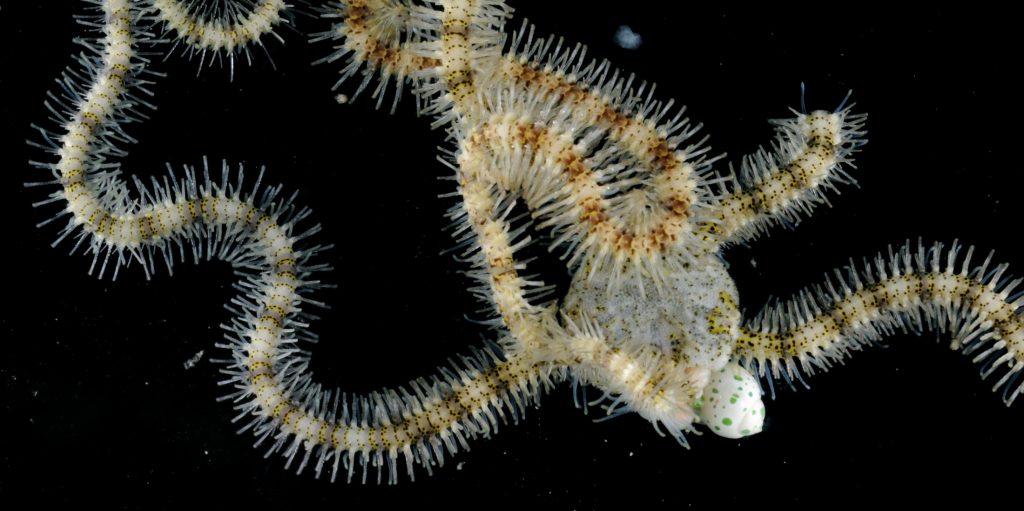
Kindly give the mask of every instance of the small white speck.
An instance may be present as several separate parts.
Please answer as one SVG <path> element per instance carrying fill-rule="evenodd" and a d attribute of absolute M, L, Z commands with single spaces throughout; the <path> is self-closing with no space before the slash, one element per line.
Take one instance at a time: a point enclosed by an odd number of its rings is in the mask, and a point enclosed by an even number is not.
<path fill-rule="evenodd" d="M 187 360 L 183 364 L 184 368 L 187 370 L 191 369 L 196 366 L 198 362 L 202 359 L 204 352 L 205 351 L 201 350 L 194 355 L 194 356 Z"/>
<path fill-rule="evenodd" d="M 642 43 L 642 39 L 640 35 L 635 32 L 627 25 L 620 25 L 616 31 L 614 38 L 616 44 L 625 49 L 634 50 L 639 48 Z"/>
<path fill-rule="evenodd" d="M 349 97 L 347 95 L 343 94 L 337 94 L 334 99 L 335 99 L 338 104 L 345 104 L 349 101 Z"/>
<path fill-rule="evenodd" d="M 750 263 L 750 265 L 754 268 L 758 267 L 757 266 L 757 263 L 755 258 L 751 258 Z"/>
<path fill-rule="evenodd" d="M 459 471 L 461 471 L 462 470 L 464 466 L 464 462 L 459 462 L 456 466 L 456 470 Z"/>

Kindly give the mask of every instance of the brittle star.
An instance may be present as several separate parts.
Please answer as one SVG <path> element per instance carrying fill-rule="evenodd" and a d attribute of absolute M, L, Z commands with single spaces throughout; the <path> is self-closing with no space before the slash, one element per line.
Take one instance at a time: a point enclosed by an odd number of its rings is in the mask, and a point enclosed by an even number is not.
<path fill-rule="evenodd" d="M 310 214 L 258 179 L 251 185 L 225 164 L 216 178 L 207 166 L 137 187 L 140 196 L 132 197 L 110 158 L 131 139 L 121 127 L 146 106 L 145 59 L 136 58 L 152 17 L 161 18 L 163 30 L 195 54 L 232 61 L 280 24 L 288 7 L 280 2 L 258 2 L 250 9 L 205 10 L 201 2 L 95 1 L 104 11 L 96 23 L 104 33 L 65 81 L 68 95 L 54 110 L 63 123 L 60 132 L 43 130 L 44 145 L 59 161 L 39 165 L 54 172 L 52 199 L 70 219 L 59 239 L 71 236 L 90 251 L 98 274 L 137 262 L 149 276 L 162 258 L 168 269 L 189 250 L 197 260 L 216 256 L 233 264 L 242 276 L 227 336 L 232 355 L 227 367 L 241 421 L 274 451 L 335 476 L 375 467 L 396 482 L 402 459 L 410 478 L 417 463 L 428 470 L 537 401 L 543 389 L 566 379 L 600 388 L 608 416 L 634 411 L 682 443 L 698 423 L 733 439 L 759 432 L 765 414 L 757 378 L 800 380 L 895 329 L 939 328 L 982 363 L 1009 405 L 1020 392 L 1024 360 L 1015 281 L 1003 278 L 1007 269 L 956 245 L 907 245 L 841 273 L 783 303 L 741 321 L 738 294 L 720 258 L 721 247 L 750 241 L 778 224 L 793 221 L 823 203 L 826 189 L 853 181 L 844 168 L 863 142 L 865 117 L 846 105 L 778 122 L 774 148 L 743 158 L 738 174 L 716 170 L 708 147 L 678 109 L 653 98 L 653 88 L 586 58 L 583 48 L 533 36 L 533 28 L 524 24 L 506 50 L 504 26 L 512 11 L 500 2 L 345 2 L 324 10 L 337 24 L 315 38 L 337 40 L 340 47 L 324 60 L 350 59 L 341 79 L 364 75 L 355 95 L 376 83 L 372 95 L 382 103 L 388 83 L 409 87 L 436 126 L 446 126 L 451 145 L 442 160 L 453 170 L 460 201 L 451 211 L 458 246 L 480 285 L 474 291 L 494 309 L 495 340 L 434 376 L 364 396 L 347 396 L 312 382 L 299 341 L 315 338 L 299 305 L 317 305 L 307 294 L 319 288 L 318 245 L 308 244 L 318 227 L 298 229 Z M 533 241 L 511 211 L 521 201 L 538 228 L 550 232 L 550 247 L 562 250 L 574 276 L 565 296 L 552 296 L 546 283 L 526 276 L 530 263 L 517 256 Z"/>

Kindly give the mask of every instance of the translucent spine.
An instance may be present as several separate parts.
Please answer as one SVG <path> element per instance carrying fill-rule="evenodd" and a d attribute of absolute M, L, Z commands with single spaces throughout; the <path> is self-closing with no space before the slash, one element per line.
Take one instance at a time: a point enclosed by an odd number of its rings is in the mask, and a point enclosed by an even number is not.
<path fill-rule="evenodd" d="M 403 32 L 422 35 L 423 41 L 404 44 L 393 38 L 385 47 L 412 53 L 433 64 L 413 72 L 419 101 L 427 105 L 426 112 L 436 116 L 435 126 L 450 125 L 449 133 L 459 146 L 446 161 L 455 171 L 463 202 L 451 210 L 460 244 L 477 267 L 471 272 L 489 292 L 482 293 L 501 319 L 497 324 L 510 333 L 514 349 L 533 353 L 533 358 L 575 371 L 589 363 L 592 382 L 613 395 L 630 388 L 624 409 L 649 409 L 635 383 L 616 382 L 621 372 L 607 366 L 615 357 L 561 356 L 573 335 L 554 319 L 554 308 L 533 306 L 527 296 L 546 287 L 544 283 L 521 276 L 526 264 L 517 260 L 517 252 L 531 242 L 520 229 L 513 229 L 508 216 L 516 200 L 522 198 L 540 227 L 554 227 L 555 245 L 566 245 L 570 267 L 615 274 L 611 286 L 636 285 L 652 280 L 657 288 L 667 274 L 714 252 L 714 245 L 696 237 L 701 208 L 710 202 L 702 179 L 710 169 L 699 141 L 680 151 L 675 148 L 696 133 L 679 112 L 663 123 L 673 104 L 653 100 L 653 86 L 632 87 L 633 78 L 608 77 L 608 63 L 586 65 L 581 47 L 562 52 L 561 43 L 551 52 L 552 39 L 534 40 L 531 33 L 520 53 L 526 30 L 514 36 L 512 52 L 500 55 L 501 29 L 509 10 L 500 2 L 448 1 L 410 7 Z M 355 12 L 358 21 L 337 24 L 336 34 L 351 32 L 353 26 L 383 27 L 387 12 Z M 364 33 L 358 33 L 330 58 L 352 53 L 346 75 L 364 58 Z M 663 380 L 671 380 L 678 364 L 659 368 L 651 358 L 647 366 Z M 375 60 L 366 61 L 369 70 L 376 67 Z M 681 400 L 684 409 L 691 401 Z"/>
<path fill-rule="evenodd" d="M 880 254 L 859 268 L 851 265 L 820 285 L 802 292 L 789 301 L 767 307 L 743 326 L 733 355 L 755 373 L 789 381 L 800 378 L 801 372 L 812 374 L 848 357 L 851 352 L 897 330 L 916 332 L 928 329 L 951 334 L 951 348 L 961 349 L 982 365 L 982 377 L 987 378 L 1002 370 L 1002 376 L 994 383 L 993 391 L 1002 389 L 1004 401 L 1009 405 L 1021 394 L 1021 374 L 1024 369 L 1024 324 L 1017 312 L 1024 303 L 1024 297 L 1014 291 L 1022 280 L 1005 277 L 1006 265 L 991 266 L 991 253 L 980 266 L 972 266 L 973 246 L 960 258 L 962 247 L 956 243 L 947 250 L 941 244 L 912 246 L 908 243 L 886 257 Z"/>
<path fill-rule="evenodd" d="M 104 267 L 113 253 L 115 269 L 137 260 L 148 273 L 153 270 L 153 252 L 159 251 L 171 269 L 176 245 L 183 260 L 187 247 L 197 261 L 215 257 L 232 263 L 241 279 L 235 287 L 243 292 L 229 307 L 237 315 L 225 329 L 232 355 L 227 372 L 240 418 L 251 417 L 244 430 L 253 429 L 262 441 L 273 439 L 268 454 L 283 451 L 290 461 L 303 451 L 302 471 L 315 451 L 317 475 L 330 463 L 332 480 L 343 466 L 351 479 L 358 469 L 365 482 L 369 467 L 377 467 L 377 480 L 398 481 L 399 457 L 405 460 L 410 477 L 416 463 L 430 469 L 460 449 L 468 449 L 468 439 L 492 434 L 501 422 L 516 421 L 552 379 L 562 377 L 558 371 L 541 372 L 492 343 L 428 379 L 418 379 L 401 388 L 348 397 L 313 383 L 307 371 L 307 355 L 295 344 L 317 337 L 307 329 L 310 316 L 301 310 L 301 304 L 318 304 L 307 296 L 321 286 L 314 276 L 329 267 L 310 262 L 323 247 L 304 241 L 320 230 L 318 225 L 297 233 L 295 227 L 311 213 L 280 197 L 281 187 L 261 188 L 262 175 L 247 192 L 241 170 L 235 176 L 225 163 L 219 181 L 213 181 L 206 162 L 200 177 L 189 167 L 180 180 L 172 175 L 147 187 L 136 181 L 141 198 L 130 198 L 117 172 L 104 171 L 103 156 L 115 151 L 109 139 L 130 140 L 118 125 L 132 118 L 127 112 L 135 106 L 144 60 L 135 58 L 136 35 L 145 33 L 135 25 L 145 15 L 126 1 L 102 1 L 102 42 L 89 48 L 97 54 L 83 59 L 86 76 L 90 84 L 68 88 L 83 91 L 72 106 L 58 147 L 51 151 L 60 158 L 56 164 L 37 164 L 56 173 L 59 188 L 46 203 L 66 200 L 64 214 L 72 215 L 61 237 L 77 230 L 79 242 L 87 241 Z"/>
<path fill-rule="evenodd" d="M 396 88 L 391 108 L 394 113 L 406 83 L 412 81 L 412 74 L 436 67 L 439 63 L 436 59 L 415 55 L 412 45 L 421 39 L 411 22 L 411 3 L 407 0 L 346 0 L 325 8 L 321 14 L 326 18 L 339 19 L 331 30 L 313 35 L 312 41 L 332 40 L 338 42 L 335 51 L 316 63 L 333 62 L 348 55 L 349 63 L 340 71 L 341 77 L 334 85 L 334 89 L 362 69 L 363 77 L 352 98 L 359 96 L 377 76 L 378 82 L 372 94 L 379 108 L 384 100 L 389 83 L 394 80 Z"/>
<path fill-rule="evenodd" d="M 704 158 L 709 149 L 700 140 L 679 148 L 696 134 L 700 127 L 690 126 L 682 108 L 673 109 L 674 101 L 664 102 L 654 99 L 655 86 L 645 82 L 634 88 L 634 75 L 622 76 L 606 62 L 587 61 L 585 46 L 564 46 L 561 39 L 533 37 L 533 27 L 525 25 L 514 35 L 511 50 L 487 79 L 490 83 L 507 83 L 523 89 L 534 95 L 555 99 L 548 108 L 565 108 L 572 113 L 574 124 L 591 127 L 604 140 L 590 161 L 591 165 L 604 168 L 600 177 L 611 186 L 609 207 L 624 212 L 645 212 L 643 220 L 624 223 L 624 233 L 613 242 L 589 240 L 579 245 L 575 259 L 593 261 L 595 270 L 618 271 L 623 261 L 656 275 L 665 270 L 659 266 L 679 264 L 680 253 L 684 260 L 713 252 L 715 248 L 694 234 L 703 220 L 702 207 L 707 201 L 704 183 L 711 161 Z M 614 188 L 638 189 L 638 193 L 616 194 Z"/>
<path fill-rule="evenodd" d="M 158 17 L 164 24 L 166 32 L 176 33 L 175 40 L 186 45 L 188 54 L 200 54 L 200 68 L 209 52 L 218 57 L 225 56 L 229 61 L 231 79 L 234 73 L 234 61 L 236 54 L 244 52 L 247 61 L 251 62 L 250 47 L 254 45 L 263 45 L 262 40 L 266 35 L 281 39 L 274 32 L 275 26 L 287 21 L 284 15 L 288 7 L 284 0 L 256 0 L 252 3 L 228 0 L 214 7 L 197 0 L 151 0 Z"/>
<path fill-rule="evenodd" d="M 722 240 L 725 245 L 749 242 L 776 224 L 796 225 L 803 216 L 808 216 L 817 205 L 828 203 L 825 190 L 835 190 L 837 184 L 855 184 L 844 168 L 852 166 L 851 157 L 864 143 L 866 114 L 851 114 L 852 105 L 835 112 L 817 111 L 807 114 L 800 114 L 795 118 L 775 122 L 777 133 L 772 152 L 760 150 L 742 160 L 740 174 L 722 185 L 730 190 L 722 193 L 711 214 L 718 221 L 707 226 L 708 232 Z"/>
<path fill-rule="evenodd" d="M 600 398 L 588 404 L 602 403 L 608 418 L 634 412 L 651 422 L 659 434 L 672 436 L 683 447 L 689 447 L 685 434 L 694 430 L 693 424 L 697 418 L 694 407 L 707 381 L 707 371 L 692 367 L 687 367 L 653 346 L 636 343 L 610 344 L 599 327 L 584 319 L 576 322 L 568 320 L 570 335 L 564 342 L 550 348 L 547 355 L 555 359 L 562 357 L 571 367 L 577 383 L 594 385 L 604 393 Z"/>
<path fill-rule="evenodd" d="M 72 112 L 64 122 L 55 153 L 58 159 L 56 165 L 38 164 L 38 166 L 52 169 L 61 188 L 51 195 L 51 200 L 63 200 L 67 206 L 57 217 L 69 214 L 71 218 L 61 235 L 60 240 L 80 227 L 79 244 L 89 236 L 94 257 L 93 269 L 102 254 L 103 259 L 99 274 L 103 274 L 110 256 L 117 253 L 116 267 L 132 258 L 142 261 L 138 248 L 142 237 L 150 238 L 168 234 L 162 231 L 161 222 L 142 222 L 132 213 L 125 186 L 118 180 L 116 168 L 105 163 L 105 155 L 118 153 L 114 142 L 130 140 L 117 124 L 131 119 L 131 111 L 135 106 L 130 89 L 139 85 L 142 67 L 132 59 L 136 54 L 134 34 L 142 13 L 126 0 L 102 1 L 102 45 L 90 46 L 79 60 L 92 81 L 86 86 L 76 84 L 68 90 L 80 91 L 66 108 Z M 47 141 L 55 137 L 46 130 L 41 130 Z M 65 73 L 65 82 L 72 82 Z"/>
<path fill-rule="evenodd" d="M 702 210 L 710 201 L 705 177 L 710 175 L 710 161 L 705 158 L 708 148 L 699 141 L 681 148 L 700 128 L 689 126 L 682 109 L 673 109 L 673 101 L 663 102 L 653 99 L 654 86 L 644 83 L 634 88 L 634 78 L 611 71 L 607 62 L 587 62 L 583 46 L 565 47 L 552 39 L 533 39 L 533 28 L 526 25 L 514 35 L 510 50 L 502 55 L 503 26 L 512 11 L 501 1 L 434 1 L 422 6 L 396 2 L 343 2 L 327 16 L 344 17 L 327 36 L 343 42 L 326 60 L 349 56 L 343 79 L 364 65 L 368 68 L 356 92 L 363 91 L 377 68 L 382 76 L 375 97 L 392 75 L 398 83 L 408 72 L 416 83 L 417 100 L 426 106 L 424 112 L 436 116 L 434 126 L 454 126 L 457 139 L 497 112 L 487 109 L 500 102 L 497 96 L 510 92 L 514 97 L 537 97 L 538 107 L 569 112 L 569 126 L 586 126 L 594 145 L 588 163 L 600 172 L 577 172 L 577 188 L 588 188 L 576 201 L 586 203 L 558 223 L 571 226 L 557 233 L 558 242 L 570 248 L 572 266 L 587 260 L 596 271 L 621 271 L 624 262 L 642 272 L 657 276 L 714 251 L 714 241 L 699 232 L 705 220 Z M 634 217 L 612 228 L 617 235 L 593 235 L 585 226 L 603 217 L 593 210 L 610 210 Z M 606 180 L 609 198 L 595 197 L 597 178 Z M 615 193 L 640 187 L 637 193 Z M 572 132 L 559 133 L 553 136 L 572 136 Z M 396 64 L 416 61 L 416 65 Z"/>

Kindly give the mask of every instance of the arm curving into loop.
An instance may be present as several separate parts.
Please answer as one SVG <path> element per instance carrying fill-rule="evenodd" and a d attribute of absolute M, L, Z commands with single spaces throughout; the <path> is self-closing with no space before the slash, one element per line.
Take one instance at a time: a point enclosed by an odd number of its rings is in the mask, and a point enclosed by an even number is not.
<path fill-rule="evenodd" d="M 328 390 L 313 381 L 307 369 L 308 354 L 296 345 L 317 338 L 308 328 L 311 317 L 301 307 L 320 304 L 308 296 L 323 285 L 315 277 L 330 267 L 312 262 L 325 247 L 307 242 L 320 226 L 299 232 L 295 229 L 310 213 L 281 195 L 281 187 L 261 187 L 262 173 L 251 188 L 224 163 L 219 181 L 214 181 L 205 162 L 201 176 L 187 166 L 182 178 L 170 176 L 147 187 L 136 181 L 141 197 L 129 197 L 120 176 L 103 158 L 115 151 L 111 143 L 127 138 L 120 125 L 133 116 L 134 98 L 144 87 L 144 60 L 136 57 L 144 12 L 128 0 L 102 0 L 103 15 L 94 23 L 103 33 L 81 60 L 82 68 L 73 75 L 87 77 L 67 106 L 61 134 L 43 131 L 47 140 L 59 140 L 50 151 L 59 161 L 38 165 L 55 173 L 58 188 L 47 202 L 65 205 L 58 217 L 71 215 L 60 239 L 74 232 L 79 244 L 86 243 L 96 262 L 102 260 L 100 276 L 113 256 L 115 269 L 137 260 L 149 275 L 154 269 L 154 253 L 161 256 L 169 268 L 190 249 L 196 261 L 217 258 L 231 263 L 240 279 L 234 287 L 242 292 L 228 307 L 235 315 L 224 328 L 231 357 L 224 372 L 234 392 L 224 398 L 234 401 L 242 431 L 253 430 L 260 444 L 269 442 L 268 453 L 281 452 L 292 462 L 302 451 L 301 472 L 313 459 L 318 476 L 328 465 L 332 479 L 344 471 L 350 480 L 359 469 L 365 482 L 370 466 L 392 483 L 397 481 L 401 458 L 411 478 L 417 463 L 429 472 L 447 456 L 469 447 L 468 439 L 493 434 L 501 422 L 516 421 L 553 381 L 564 377 L 564 370 L 553 367 L 542 368 L 492 342 L 442 369 L 433 377 L 416 379 L 396 389 L 385 389 L 362 396 Z"/>
<path fill-rule="evenodd" d="M 712 201 L 706 181 L 711 174 L 705 141 L 690 141 L 700 128 L 691 126 L 680 108 L 672 115 L 674 101 L 663 102 L 653 99 L 654 86 L 644 83 L 635 88 L 633 76 L 622 76 L 606 62 L 588 61 L 582 45 L 567 47 L 551 38 L 533 38 L 533 28 L 525 24 L 513 37 L 509 51 L 501 53 L 505 35 L 500 31 L 512 11 L 502 2 L 433 1 L 424 6 L 405 5 L 402 17 L 386 14 L 395 10 L 368 11 L 363 2 L 346 2 L 331 16 L 341 16 L 360 5 L 355 21 L 347 18 L 322 36 L 342 40 L 339 49 L 325 60 L 350 56 L 342 79 L 352 75 L 364 64 L 367 69 L 356 93 L 365 89 L 376 68 L 382 70 L 375 96 L 382 91 L 390 77 L 416 81 L 416 98 L 424 107 L 421 112 L 435 116 L 434 127 L 452 124 L 456 141 L 495 114 L 503 93 L 530 107 L 537 117 L 522 122 L 540 124 L 563 111 L 567 125 L 587 127 L 589 141 L 578 136 L 570 143 L 590 145 L 587 164 L 602 171 L 593 173 L 578 160 L 571 172 L 584 175 L 579 182 L 590 182 L 589 218 L 603 224 L 610 218 L 596 210 L 616 210 L 619 217 L 638 217 L 615 228 L 617 236 L 586 237 L 573 228 L 558 239 L 567 245 L 573 262 L 593 258 L 595 270 L 622 271 L 614 265 L 624 260 L 657 277 L 666 271 L 659 261 L 681 264 L 677 258 L 692 259 L 714 252 L 718 240 L 701 231 L 702 223 L 710 219 L 704 210 Z M 562 225 L 587 223 L 583 213 L 559 221 Z M 398 65 L 416 58 L 417 65 Z"/>

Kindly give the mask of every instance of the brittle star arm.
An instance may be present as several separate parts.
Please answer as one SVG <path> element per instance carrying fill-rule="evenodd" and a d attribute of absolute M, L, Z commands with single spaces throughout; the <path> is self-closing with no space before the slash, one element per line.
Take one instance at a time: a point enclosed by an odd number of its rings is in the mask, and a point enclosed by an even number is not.
<path fill-rule="evenodd" d="M 790 119 L 772 121 L 776 126 L 776 136 L 771 150 L 761 149 L 741 160 L 739 175 L 730 172 L 726 181 L 717 183 L 719 199 L 709 215 L 717 221 L 706 224 L 705 229 L 727 246 L 749 242 L 778 224 L 793 226 L 820 204 L 829 204 L 825 193 L 841 184 L 855 184 L 854 179 L 846 172 L 845 167 L 852 167 L 852 156 L 864 143 L 866 114 L 852 114 L 850 105 L 833 112 L 817 111 Z"/>
<path fill-rule="evenodd" d="M 691 126 L 680 108 L 671 116 L 673 101 L 654 100 L 654 85 L 643 83 L 634 89 L 634 77 L 622 75 L 605 61 L 588 61 L 584 45 L 563 45 L 562 39 L 534 38 L 534 28 L 526 24 L 514 35 L 509 50 L 503 53 L 501 27 L 512 11 L 500 1 L 470 3 L 439 0 L 418 7 L 402 1 L 347 1 L 331 15 L 345 19 L 320 37 L 342 40 L 338 50 L 324 61 L 350 56 L 339 83 L 365 65 L 364 77 L 356 92 L 364 90 L 379 70 L 380 80 L 374 94 L 380 104 L 389 79 L 415 82 L 421 112 L 436 116 L 434 126 L 444 126 L 464 117 L 478 123 L 489 113 L 478 110 L 479 98 L 497 84 L 553 101 L 547 108 L 570 107 L 579 124 L 600 130 L 602 146 L 593 151 L 592 167 L 606 167 L 594 177 L 614 185 L 605 191 L 603 210 L 643 211 L 644 221 L 622 222 L 616 230 L 616 253 L 651 274 L 659 271 L 657 260 L 671 251 L 701 255 L 715 251 L 718 245 L 747 242 L 777 223 L 793 224 L 819 204 L 828 202 L 824 191 L 854 180 L 844 171 L 852 155 L 863 143 L 865 114 L 852 114 L 849 106 L 833 112 L 817 112 L 777 123 L 777 135 L 772 151 L 760 150 L 742 160 L 740 174 L 715 177 L 704 139 L 680 147 L 697 133 L 701 126 Z M 612 251 L 575 231 L 563 231 L 576 260 Z M 593 257 L 595 270 L 620 270 L 622 259 Z M 619 190 L 638 189 L 637 193 L 615 194 Z"/>
<path fill-rule="evenodd" d="M 1024 321 L 1018 311 L 1024 303 L 1024 296 L 1013 292 L 1022 280 L 1005 278 L 1006 265 L 991 266 L 991 253 L 980 266 L 972 266 L 973 246 L 960 259 L 961 247 L 956 242 L 947 250 L 937 243 L 929 247 L 922 244 L 912 247 L 909 243 L 885 258 L 881 254 L 859 268 L 848 266 L 844 275 L 838 271 L 822 285 L 806 290 L 787 302 L 769 306 L 743 325 L 733 356 L 754 373 L 771 378 L 800 379 L 800 372 L 812 374 L 848 357 L 856 350 L 898 330 L 919 332 L 927 328 L 951 334 L 951 348 L 961 350 L 982 365 L 982 377 L 987 378 L 1002 369 L 1002 375 L 993 386 L 994 391 L 1001 389 L 1007 406 L 1022 392 L 1021 374 L 1024 369 Z"/>
<path fill-rule="evenodd" d="M 686 446 L 685 432 L 691 431 L 697 413 L 694 408 L 708 376 L 682 360 L 680 352 L 665 353 L 657 346 L 609 341 L 587 317 L 590 310 L 563 311 L 562 323 L 556 322 L 554 304 L 539 306 L 530 303 L 545 287 L 542 282 L 519 275 L 528 264 L 517 260 L 517 251 L 531 242 L 522 228 L 514 228 L 509 217 L 515 200 L 522 199 L 534 218 L 541 221 L 575 219 L 577 215 L 563 214 L 561 208 L 592 213 L 597 217 L 589 236 L 613 235 L 618 218 L 614 211 L 605 213 L 600 198 L 607 185 L 599 182 L 586 161 L 591 148 L 585 143 L 575 143 L 572 134 L 587 131 L 569 116 L 557 115 L 558 109 L 543 109 L 502 93 L 486 106 L 490 116 L 458 136 L 460 144 L 448 163 L 455 172 L 463 202 L 451 209 L 461 244 L 470 244 L 466 254 L 476 267 L 470 274 L 480 281 L 481 296 L 493 306 L 501 322 L 496 324 L 510 333 L 509 349 L 525 352 L 537 361 L 568 369 L 576 383 L 596 385 L 611 403 L 606 408 L 610 416 L 634 410 Z M 599 302 L 612 298 L 603 286 L 580 286 L 576 292 L 600 295 Z M 612 244 L 604 245 L 622 261 Z M 621 278 L 620 272 L 610 272 L 612 280 Z"/>
<path fill-rule="evenodd" d="M 311 262 L 324 247 L 308 244 L 307 238 L 318 231 L 317 225 L 299 233 L 296 228 L 310 212 L 281 197 L 281 187 L 261 187 L 262 175 L 250 189 L 224 165 L 220 181 L 213 181 L 205 163 L 201 177 L 188 167 L 183 178 L 170 177 L 147 188 L 139 185 L 141 198 L 129 198 L 118 174 L 102 170 L 114 137 L 125 137 L 120 125 L 139 105 L 132 99 L 143 90 L 144 59 L 137 57 L 138 24 L 145 14 L 127 0 L 103 0 L 100 19 L 86 21 L 101 29 L 100 43 L 90 42 L 76 75 L 87 79 L 59 110 L 68 112 L 59 132 L 44 132 L 58 161 L 40 165 L 56 175 L 50 201 L 65 205 L 58 217 L 71 215 L 61 237 L 72 235 L 92 253 L 102 276 L 112 256 L 116 268 L 136 260 L 149 274 L 154 268 L 154 254 L 162 255 L 168 267 L 190 247 L 196 261 L 217 258 L 231 263 L 240 279 L 234 287 L 242 292 L 229 307 L 236 315 L 224 328 L 230 355 L 222 384 L 236 388 L 226 399 L 234 400 L 243 431 L 252 430 L 258 437 L 257 444 L 269 443 L 269 453 L 283 452 L 290 464 L 301 452 L 300 472 L 313 459 L 317 475 L 329 465 L 332 479 L 346 470 L 350 480 L 361 464 L 364 482 L 369 466 L 378 468 L 378 482 L 386 471 L 388 482 L 396 482 L 401 458 L 411 478 L 416 463 L 430 471 L 460 449 L 468 449 L 468 439 L 492 434 L 501 422 L 517 421 L 527 406 L 537 402 L 541 391 L 564 373 L 542 367 L 493 343 L 440 369 L 435 377 L 415 379 L 406 385 L 361 396 L 323 389 L 307 372 L 308 353 L 298 347 L 300 341 L 317 339 L 308 328 L 312 316 L 301 308 L 319 303 L 308 296 L 322 284 L 314 277 L 329 267 Z"/>
<path fill-rule="evenodd" d="M 230 75 L 233 79 L 235 55 L 244 52 L 247 61 L 251 63 L 252 59 L 249 48 L 255 45 L 263 46 L 261 37 L 270 36 L 282 40 L 274 31 L 275 26 L 289 22 L 287 3 L 283 0 L 259 0 L 253 3 L 250 10 L 241 9 L 235 2 L 219 2 L 214 5 L 180 0 L 151 0 L 157 16 L 165 26 L 165 36 L 173 32 L 175 44 L 184 44 L 189 55 L 199 53 L 201 69 L 209 51 L 211 59 L 226 54 L 230 64 Z"/>
<path fill-rule="evenodd" d="M 410 2 L 403 0 L 344 0 L 322 9 L 322 16 L 329 19 L 338 19 L 331 30 L 313 34 L 311 41 L 339 40 L 334 52 L 314 63 L 331 63 L 348 56 L 348 62 L 340 72 L 341 76 L 334 85 L 334 90 L 362 69 L 363 77 L 351 98 L 356 98 L 377 78 L 378 82 L 371 95 L 379 108 L 387 94 L 388 84 L 394 79 L 396 89 L 390 110 L 394 114 L 406 84 L 413 81 L 413 75 L 423 70 L 434 68 L 439 64 L 435 58 L 418 55 L 412 46 L 423 38 L 417 33 L 412 15 L 414 9 Z"/>
<path fill-rule="evenodd" d="M 565 243 L 571 264 L 590 259 L 594 270 L 621 271 L 623 260 L 656 277 L 665 271 L 660 262 L 677 263 L 673 256 L 712 253 L 715 245 L 697 232 L 707 198 L 703 194 L 703 178 L 710 173 L 710 163 L 703 158 L 709 149 L 700 141 L 681 148 L 700 128 L 690 126 L 679 109 L 671 116 L 673 101 L 665 103 L 653 99 L 654 86 L 633 87 L 634 76 L 622 76 L 605 62 L 588 61 L 583 46 L 564 47 L 552 38 L 534 40 L 532 27 L 525 26 L 515 35 L 509 51 L 501 53 L 503 34 L 499 31 L 511 11 L 501 2 L 472 2 L 437 1 L 427 6 L 405 6 L 406 15 L 397 16 L 367 9 L 368 2 L 347 2 L 336 15 L 358 14 L 337 24 L 329 36 L 341 40 L 338 51 L 329 60 L 347 55 L 350 59 L 342 78 L 350 76 L 363 64 L 366 69 L 361 91 L 376 69 L 381 69 L 381 88 L 390 77 L 416 81 L 417 100 L 426 105 L 422 112 L 437 116 L 434 125 L 476 125 L 492 115 L 499 90 L 518 98 L 534 98 L 535 104 L 521 101 L 538 113 L 538 119 L 523 119 L 523 123 L 541 124 L 561 108 L 571 112 L 570 124 L 586 128 L 587 138 L 579 135 L 569 142 L 587 150 L 562 164 L 566 172 L 590 174 L 575 182 L 589 181 L 588 200 L 583 209 L 561 208 L 565 218 L 552 218 L 540 228 L 555 227 L 556 245 Z M 419 40 L 411 40 L 398 34 L 419 34 Z M 404 28 L 384 30 L 397 24 Z"/>
<path fill-rule="evenodd" d="M 362 90 L 376 69 L 382 74 L 376 95 L 392 76 L 401 83 L 410 72 L 418 83 L 416 96 L 429 105 L 425 112 L 438 116 L 435 125 L 452 124 L 450 135 L 461 143 L 446 162 L 455 170 L 464 202 L 453 209 L 460 243 L 470 247 L 466 254 L 477 268 L 470 273 L 481 282 L 480 294 L 490 301 L 517 348 L 561 366 L 594 368 L 588 381 L 610 381 L 601 388 L 617 394 L 629 391 L 627 379 L 615 380 L 610 361 L 620 358 L 598 354 L 610 349 L 602 339 L 593 339 L 593 348 L 559 355 L 579 337 L 555 323 L 551 307 L 534 306 L 529 300 L 544 289 L 543 283 L 519 275 L 526 263 L 516 261 L 516 252 L 530 241 L 507 220 L 514 200 L 522 197 L 533 214 L 579 249 L 574 257 L 589 261 L 592 271 L 629 259 L 636 267 L 646 261 L 653 278 L 668 270 L 658 265 L 663 255 L 684 244 L 690 206 L 696 202 L 693 164 L 685 162 L 687 156 L 698 158 L 704 149 L 675 153 L 675 147 L 693 134 L 679 115 L 664 125 L 658 122 L 671 108 L 630 89 L 631 78 L 605 80 L 608 63 L 586 66 L 579 45 L 572 51 L 546 53 L 552 40 L 527 41 L 525 52 L 501 54 L 501 27 L 510 11 L 502 2 L 437 1 L 421 7 L 401 2 L 352 2 L 343 3 L 335 15 L 345 18 L 329 36 L 343 41 L 330 59 L 350 56 L 343 79 L 365 64 Z M 628 160 L 663 166 L 653 185 L 656 202 L 635 194 L 608 200 L 641 180 L 620 177 L 616 184 L 602 183 L 631 165 L 611 163 Z M 638 212 L 648 201 L 656 207 L 652 217 L 668 211 L 669 220 L 643 218 Z M 518 35 L 514 47 L 522 43 L 525 30 Z M 554 68 L 543 68 L 544 58 Z M 560 118 L 556 112 L 573 110 Z"/>

